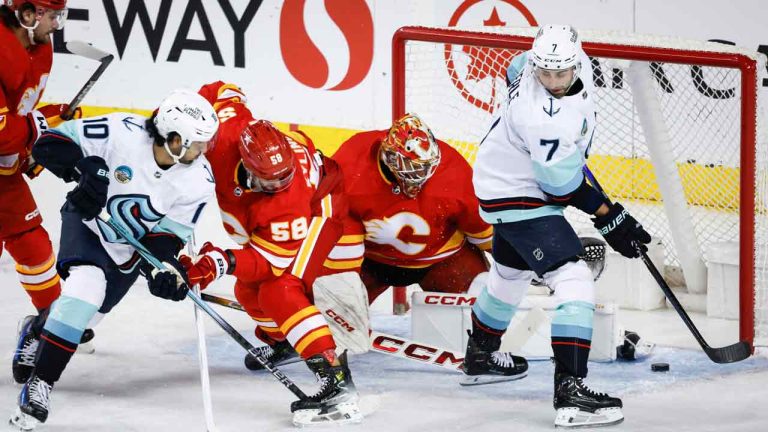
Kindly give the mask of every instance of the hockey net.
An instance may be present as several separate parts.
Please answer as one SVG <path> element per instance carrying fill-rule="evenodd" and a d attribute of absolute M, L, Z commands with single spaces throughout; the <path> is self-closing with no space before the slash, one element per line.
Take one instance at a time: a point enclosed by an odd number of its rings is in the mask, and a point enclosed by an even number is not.
<path fill-rule="evenodd" d="M 587 163 L 613 200 L 620 200 L 654 237 L 660 238 L 665 250 L 665 277 L 672 286 L 687 284 L 689 292 L 705 293 L 708 255 L 730 243 L 739 254 L 739 325 L 741 338 L 762 347 L 768 344 L 768 155 L 764 108 L 758 102 L 759 74 L 766 67 L 757 53 L 727 45 L 653 36 L 581 31 L 583 47 L 592 60 L 598 123 Z M 536 28 L 486 28 L 476 31 L 451 28 L 404 27 L 393 38 L 393 117 L 408 112 L 418 113 L 434 131 L 435 135 L 457 148 L 470 163 L 474 163 L 478 145 L 491 123 L 496 109 L 506 101 L 505 70 L 514 56 L 530 48 Z M 566 215 L 579 232 L 591 228 L 590 220 L 581 212 L 568 210 Z"/>

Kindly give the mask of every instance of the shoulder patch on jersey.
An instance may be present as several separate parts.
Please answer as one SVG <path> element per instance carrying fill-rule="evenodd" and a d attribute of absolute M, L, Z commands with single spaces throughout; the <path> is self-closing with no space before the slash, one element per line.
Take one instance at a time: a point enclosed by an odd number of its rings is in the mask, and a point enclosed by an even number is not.
<path fill-rule="evenodd" d="M 133 176 L 133 172 L 131 168 L 125 165 L 121 165 L 114 170 L 114 177 L 118 182 L 123 184 L 127 183 L 131 180 Z"/>

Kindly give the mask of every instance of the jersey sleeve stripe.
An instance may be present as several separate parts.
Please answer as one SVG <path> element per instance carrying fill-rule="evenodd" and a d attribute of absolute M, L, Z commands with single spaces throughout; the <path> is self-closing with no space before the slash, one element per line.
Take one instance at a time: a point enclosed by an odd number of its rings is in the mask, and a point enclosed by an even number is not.
<path fill-rule="evenodd" d="M 358 234 L 354 235 L 343 235 L 336 244 L 343 245 L 351 245 L 359 243 L 362 244 L 364 241 L 364 234 Z"/>
<path fill-rule="evenodd" d="M 19 164 L 18 152 L 14 154 L 4 156 L 0 156 L 0 175 L 10 175 L 16 172 L 18 168 Z"/>
<path fill-rule="evenodd" d="M 192 236 L 194 228 L 177 222 L 165 216 L 150 230 L 154 233 L 168 233 L 176 236 L 186 243 Z"/>

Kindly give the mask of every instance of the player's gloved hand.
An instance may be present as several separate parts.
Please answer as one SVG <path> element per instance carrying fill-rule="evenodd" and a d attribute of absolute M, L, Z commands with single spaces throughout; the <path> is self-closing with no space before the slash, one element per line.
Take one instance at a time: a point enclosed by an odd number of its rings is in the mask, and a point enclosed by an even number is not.
<path fill-rule="evenodd" d="M 612 248 L 627 258 L 638 258 L 639 254 L 632 242 L 637 242 L 643 251 L 647 251 L 645 244 L 650 243 L 651 239 L 650 235 L 635 218 L 630 215 L 621 204 L 615 203 L 611 205 L 608 213 L 602 216 L 595 216 L 592 220 L 594 225 Z"/>
<path fill-rule="evenodd" d="M 86 220 L 92 219 L 98 215 L 106 204 L 109 182 L 109 169 L 105 161 L 101 157 L 95 156 L 87 156 L 76 163 L 75 169 L 79 177 L 79 182 L 77 186 L 67 194 L 66 198 L 68 203 L 72 205 Z"/>
<path fill-rule="evenodd" d="M 57 127 L 62 123 L 67 120 L 62 117 L 67 111 L 70 106 L 67 104 L 52 104 L 40 107 L 36 110 L 45 117 L 49 128 L 53 128 Z M 76 107 L 69 120 L 82 118 L 82 111 L 80 107 Z"/>
<path fill-rule="evenodd" d="M 191 287 L 199 284 L 201 290 L 205 289 L 211 283 L 226 274 L 231 273 L 232 261 L 231 255 L 207 241 L 200 250 L 197 262 L 188 256 L 182 255 L 179 260 L 186 270 Z"/>
<path fill-rule="evenodd" d="M 189 282 L 186 276 L 186 272 L 180 262 L 175 259 L 171 259 L 162 263 L 166 266 L 166 270 L 159 270 L 154 268 L 149 272 L 145 274 L 150 292 L 155 296 L 170 300 L 177 301 L 183 300 L 186 296 L 189 289 Z"/>

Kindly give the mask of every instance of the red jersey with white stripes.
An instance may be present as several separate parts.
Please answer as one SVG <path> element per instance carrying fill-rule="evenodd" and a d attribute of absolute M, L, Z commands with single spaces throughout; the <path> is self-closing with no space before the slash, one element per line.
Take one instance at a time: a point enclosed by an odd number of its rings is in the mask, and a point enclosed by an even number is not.
<path fill-rule="evenodd" d="M 359 222 L 351 228 L 345 227 L 345 234 L 354 234 L 353 229 L 365 236 L 365 258 L 397 267 L 426 267 L 443 260 L 458 251 L 466 240 L 486 250 L 490 248 L 492 227 L 479 217 L 477 200 L 472 185 L 472 169 L 463 157 L 445 142 L 437 140 L 441 153 L 441 159 L 437 170 L 414 199 L 410 199 L 399 191 L 397 184 L 382 168 L 378 155 L 381 141 L 387 134 L 386 130 L 359 133 L 347 140 L 333 156 L 344 172 L 345 190 L 349 203 L 349 215 Z"/>

